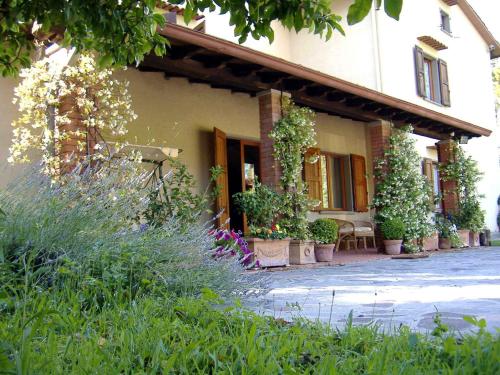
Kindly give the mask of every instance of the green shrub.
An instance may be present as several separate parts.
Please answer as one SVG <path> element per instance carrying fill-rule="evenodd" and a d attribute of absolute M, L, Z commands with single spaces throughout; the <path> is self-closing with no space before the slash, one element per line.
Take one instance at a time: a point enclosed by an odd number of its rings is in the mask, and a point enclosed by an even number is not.
<path fill-rule="evenodd" d="M 312 235 L 312 239 L 319 243 L 326 244 L 333 244 L 336 242 L 338 235 L 338 225 L 334 220 L 330 219 L 318 219 L 311 223 L 310 224 L 310 230 Z"/>
<path fill-rule="evenodd" d="M 241 212 L 246 214 L 249 225 L 257 227 L 270 227 L 280 211 L 281 203 L 279 194 L 269 187 L 256 181 L 255 188 L 244 192 L 234 194 L 233 196 L 235 204 Z"/>
<path fill-rule="evenodd" d="M 100 303 L 106 299 L 103 294 L 125 295 L 129 298 L 160 291 L 183 295 L 197 294 L 202 287 L 209 287 L 223 294 L 237 293 L 253 286 L 253 282 L 242 270 L 236 259 L 216 259 L 212 257 L 214 240 L 207 225 L 195 223 L 185 227 L 175 216 L 156 226 L 138 223 L 137 216 L 149 203 L 147 190 L 142 187 L 150 174 L 140 171 L 132 162 L 120 162 L 94 169 L 85 169 L 63 177 L 62 181 L 55 183 L 35 171 L 18 180 L 0 193 L 0 204 L 6 214 L 0 225 L 0 282 L 24 282 L 29 275 L 29 285 L 41 288 L 62 287 L 69 281 L 77 288 L 81 288 Z"/>
<path fill-rule="evenodd" d="M 381 230 L 385 239 L 388 240 L 403 240 L 406 230 L 404 222 L 398 218 L 393 218 L 395 219 L 385 220 L 381 225 Z"/>

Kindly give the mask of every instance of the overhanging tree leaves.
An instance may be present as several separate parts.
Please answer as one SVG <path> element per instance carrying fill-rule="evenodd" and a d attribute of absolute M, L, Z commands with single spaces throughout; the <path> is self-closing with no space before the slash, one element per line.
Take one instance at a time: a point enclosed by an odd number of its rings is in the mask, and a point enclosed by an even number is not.
<path fill-rule="evenodd" d="M 373 0 L 355 0 L 353 4 L 349 8 L 347 18 L 349 25 L 353 25 L 363 20 L 368 14 L 371 9 L 373 4 Z M 403 0 L 383 0 L 385 13 L 390 17 L 399 20 L 399 16 L 402 10 Z M 377 8 L 380 8 L 382 4 L 382 0 L 376 0 L 376 4 Z"/>
<path fill-rule="evenodd" d="M 141 61 L 144 55 L 153 51 L 158 55 L 165 54 L 168 41 L 157 33 L 158 27 L 163 27 L 165 22 L 157 7 L 161 3 L 157 0 L 19 0 L 0 0 L 0 74 L 4 76 L 16 76 L 20 68 L 30 66 L 33 52 L 37 46 L 56 41 L 64 46 L 74 46 L 78 52 L 93 51 L 98 54 L 101 66 L 132 64 Z M 225 0 L 171 0 L 170 3 L 185 6 L 184 18 L 188 21 L 198 12 L 209 11 L 218 11 L 230 14 L 230 22 L 240 43 L 244 42 L 250 34 L 255 39 L 266 37 L 271 43 L 275 37 L 271 25 L 272 21 L 279 21 L 286 27 L 297 31 L 305 29 L 329 39 L 335 30 L 344 33 L 340 23 L 341 17 L 331 12 L 329 0 L 249 0 L 245 1 Z M 356 0 L 349 10 L 350 14 L 349 23 L 356 23 L 363 19 L 371 7 L 371 0 Z M 402 0 L 384 0 L 386 13 L 395 18 L 399 15 Z"/>

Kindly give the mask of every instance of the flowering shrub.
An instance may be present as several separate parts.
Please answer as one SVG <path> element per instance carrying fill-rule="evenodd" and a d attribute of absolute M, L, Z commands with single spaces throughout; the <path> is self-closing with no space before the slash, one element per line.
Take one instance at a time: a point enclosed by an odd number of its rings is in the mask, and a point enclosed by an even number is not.
<path fill-rule="evenodd" d="M 249 268 L 256 266 L 257 267 L 259 266 L 258 262 L 253 262 L 252 252 L 248 247 L 247 242 L 242 238 L 241 233 L 233 230 L 230 231 L 222 229 L 217 229 L 211 233 L 215 240 L 213 257 L 216 258 L 232 257 L 237 256 L 240 262 L 244 267 Z"/>
<path fill-rule="evenodd" d="M 384 158 L 375 162 L 375 176 L 377 180 L 376 194 L 373 199 L 372 205 L 377 211 L 375 219 L 380 224 L 388 220 L 399 218 L 403 221 L 405 228 L 404 241 L 409 243 L 414 239 L 425 237 L 432 233 L 432 228 L 429 222 L 430 206 L 430 187 L 426 178 L 421 174 L 420 157 L 415 148 L 415 141 L 409 137 L 412 127 L 401 129 L 392 128 L 392 134 L 389 139 L 389 146 L 384 154 Z"/>
<path fill-rule="evenodd" d="M 41 150 L 45 174 L 55 175 L 59 171 L 60 161 L 61 141 L 70 138 L 83 139 L 77 143 L 82 152 L 86 146 L 85 136 L 89 129 L 95 129 L 99 135 L 103 130 L 113 136 L 121 136 L 127 133 L 126 125 L 137 117 L 131 108 L 131 100 L 128 90 L 128 82 L 118 81 L 111 78 L 112 70 L 108 69 L 98 70 L 92 55 L 81 55 L 73 66 L 60 66 L 47 57 L 35 63 L 28 69 L 23 69 L 20 74 L 22 81 L 15 90 L 14 102 L 19 104 L 20 117 L 13 123 L 13 138 L 8 159 L 10 163 L 29 162 L 29 149 Z M 77 109 L 82 118 L 81 122 L 86 129 L 75 129 L 61 105 L 63 98 L 72 97 Z"/>
<path fill-rule="evenodd" d="M 264 226 L 262 227 L 256 226 L 258 227 L 252 226 L 250 228 L 250 232 L 252 236 L 263 239 L 275 239 L 279 240 L 287 237 L 286 231 L 282 230 L 280 226 L 276 224 L 269 227 Z"/>

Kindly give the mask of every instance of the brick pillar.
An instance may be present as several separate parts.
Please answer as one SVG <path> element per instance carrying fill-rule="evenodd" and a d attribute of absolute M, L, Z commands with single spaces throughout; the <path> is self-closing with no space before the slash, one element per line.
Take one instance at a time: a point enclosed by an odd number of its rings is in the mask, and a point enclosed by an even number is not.
<path fill-rule="evenodd" d="M 257 94 L 259 102 L 260 136 L 260 179 L 263 184 L 277 188 L 280 186 L 281 169 L 278 163 L 274 158 L 273 140 L 269 138 L 268 134 L 273 128 L 275 122 L 281 118 L 281 106 L 282 96 L 290 96 L 290 94 L 271 89 Z"/>
<path fill-rule="evenodd" d="M 58 155 L 61 161 L 60 173 L 68 173 L 72 171 L 80 161 L 82 161 L 86 156 L 91 155 L 95 152 L 95 146 L 97 142 L 97 132 L 93 128 L 88 130 L 83 123 L 83 119 L 77 107 L 73 96 L 69 95 L 61 99 L 59 107 L 59 115 L 66 116 L 69 120 L 68 124 L 57 125 L 60 133 L 60 142 L 57 146 L 59 153 Z"/>
<path fill-rule="evenodd" d="M 375 194 L 377 189 L 377 180 L 375 177 L 375 166 L 378 160 L 381 160 L 384 156 L 385 151 L 388 147 L 389 143 L 389 138 L 391 134 L 391 124 L 383 120 L 369 123 L 369 146 L 371 154 L 372 166 L 372 172 Z M 375 236 L 376 245 L 379 252 L 384 252 L 383 239 L 382 233 L 378 227 L 376 227 Z"/>
<path fill-rule="evenodd" d="M 444 214 L 448 214 L 455 215 L 458 210 L 458 205 L 457 182 L 454 180 L 444 181 L 440 176 L 440 185 L 442 197 L 442 208 Z M 454 146 L 455 146 L 454 141 L 450 139 L 437 142 L 436 144 L 438 155 L 438 160 L 440 164 L 445 165 L 451 161 L 455 161 Z"/>

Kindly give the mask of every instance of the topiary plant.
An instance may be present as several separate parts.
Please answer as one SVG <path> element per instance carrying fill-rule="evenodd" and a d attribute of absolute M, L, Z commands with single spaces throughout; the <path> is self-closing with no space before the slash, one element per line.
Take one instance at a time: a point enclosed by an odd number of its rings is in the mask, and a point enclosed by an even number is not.
<path fill-rule="evenodd" d="M 334 220 L 330 219 L 318 219 L 313 222 L 309 224 L 309 228 L 312 235 L 312 239 L 319 243 L 324 244 L 333 244 L 336 242 L 338 235 L 338 225 Z"/>
<path fill-rule="evenodd" d="M 398 218 L 388 220 L 384 221 L 381 225 L 381 230 L 385 239 L 388 240 L 402 240 L 404 237 L 406 231 L 406 227 L 403 221 Z"/>

